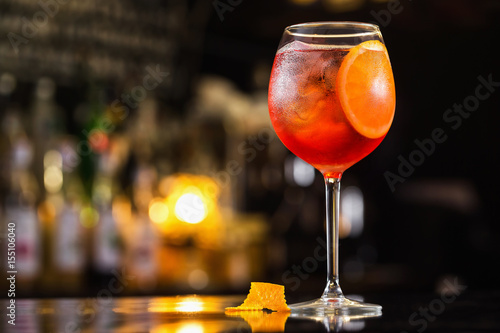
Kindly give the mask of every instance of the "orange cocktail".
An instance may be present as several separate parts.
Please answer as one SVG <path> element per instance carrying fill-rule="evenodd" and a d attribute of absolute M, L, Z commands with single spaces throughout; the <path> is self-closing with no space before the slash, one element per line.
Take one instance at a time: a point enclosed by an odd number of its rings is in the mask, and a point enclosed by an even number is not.
<path fill-rule="evenodd" d="M 387 51 L 379 28 L 372 24 L 353 22 L 314 22 L 290 26 L 285 29 L 276 54 L 269 85 L 269 108 L 272 124 L 279 138 L 293 153 L 321 171 L 325 180 L 326 215 L 327 283 L 321 298 L 289 306 L 292 312 L 364 316 L 377 316 L 381 314 L 381 306 L 348 299 L 344 296 L 339 283 L 338 260 L 340 181 L 343 172 L 375 149 L 385 137 L 392 123 L 395 107 L 395 92 L 393 75 Z"/>
<path fill-rule="evenodd" d="M 274 129 L 281 140 L 293 153 L 312 165 L 327 176 L 339 178 L 343 171 L 366 156 L 378 146 L 385 136 L 393 119 L 395 102 L 394 85 L 387 52 L 383 44 L 376 41 L 369 41 L 354 47 L 330 45 L 311 45 L 296 40 L 277 51 L 271 76 L 269 92 L 269 110 Z"/>

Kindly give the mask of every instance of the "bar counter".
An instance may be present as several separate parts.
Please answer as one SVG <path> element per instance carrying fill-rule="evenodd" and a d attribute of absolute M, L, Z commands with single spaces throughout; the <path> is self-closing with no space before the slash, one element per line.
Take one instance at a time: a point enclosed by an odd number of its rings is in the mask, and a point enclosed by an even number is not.
<path fill-rule="evenodd" d="M 184 295 L 160 297 L 107 297 L 106 293 L 100 293 L 98 297 L 71 299 L 58 298 L 52 299 L 17 299 L 13 303 L 11 299 L 1 299 L 3 332 L 168 332 L 183 333 L 226 332 L 370 332 L 500 332 L 500 319 L 499 292 L 493 291 L 486 292 L 466 291 L 458 295 L 420 294 L 403 294 L 375 295 L 365 300 L 383 305 L 383 315 L 375 318 L 359 318 L 340 316 L 303 315 L 294 313 L 270 312 L 263 311 L 225 312 L 226 307 L 240 305 L 245 295 Z"/>

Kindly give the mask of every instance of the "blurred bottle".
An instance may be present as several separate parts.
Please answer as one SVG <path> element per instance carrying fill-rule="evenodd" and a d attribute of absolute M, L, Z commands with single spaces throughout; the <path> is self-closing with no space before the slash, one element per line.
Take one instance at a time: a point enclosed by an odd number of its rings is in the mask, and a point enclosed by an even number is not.
<path fill-rule="evenodd" d="M 65 159 L 65 155 L 60 152 L 75 151 L 73 141 L 69 138 L 61 139 L 59 150 L 49 150 L 44 156 L 44 176 L 47 199 L 55 209 L 56 213 L 53 231 L 53 240 L 51 244 L 53 256 L 54 272 L 57 276 L 50 277 L 49 283 L 57 286 L 59 293 L 74 295 L 81 289 L 86 260 L 86 236 L 84 228 L 80 220 L 80 215 L 83 203 L 86 199 L 81 179 L 79 175 L 71 164 L 71 160 Z"/>
<path fill-rule="evenodd" d="M 1 124 L 0 135 L 0 222 L 0 234 L 5 235 L 8 221 L 4 222 L 5 216 L 4 212 L 5 196 L 9 190 L 10 182 L 10 166 L 11 144 L 10 135 L 14 132 L 12 126 L 19 122 L 19 118 L 13 119 L 11 113 L 16 114 L 12 112 L 11 102 L 11 98 L 16 86 L 16 79 L 11 73 L 3 73 L 0 77 L 0 120 Z M 0 263 L 3 267 L 7 258 L 4 254 L 0 259 Z M 2 254 L 4 249 L 3 246 L 4 240 L 0 237 L 0 244 L 2 247 Z M 0 287 L 7 283 L 0 280 Z"/>
<path fill-rule="evenodd" d="M 86 261 L 85 240 L 85 234 L 80 221 L 80 217 L 81 205 L 79 200 L 67 200 L 58 215 L 55 233 L 54 245 L 55 249 L 54 254 L 54 258 L 57 274 L 56 280 L 61 284 L 62 292 L 72 295 L 78 294 L 84 281 L 84 270 Z"/>
<path fill-rule="evenodd" d="M 36 82 L 31 106 L 32 134 L 34 142 L 34 173 L 38 181 L 43 187 L 37 209 L 38 217 L 41 223 L 41 232 L 43 244 L 43 257 L 42 266 L 43 270 L 41 281 L 43 288 L 43 292 L 50 294 L 65 294 L 76 289 L 75 277 L 70 277 L 73 273 L 65 272 L 66 268 L 60 269 L 61 257 L 72 253 L 67 246 L 74 241 L 76 229 L 71 233 L 66 233 L 70 228 L 64 229 L 65 225 L 70 217 L 64 188 L 69 181 L 63 174 L 63 159 L 60 151 L 61 145 L 66 134 L 64 113 L 55 100 L 56 84 L 51 78 L 43 77 Z M 67 238 L 61 244 L 61 237 Z M 65 230 L 65 234 L 61 236 L 61 230 Z"/>
<path fill-rule="evenodd" d="M 17 270 L 16 286 L 20 294 L 29 295 L 34 289 L 41 270 L 40 264 L 41 260 L 40 252 L 40 224 L 37 217 L 36 206 L 39 195 L 39 188 L 34 175 L 30 169 L 33 158 L 33 145 L 26 135 L 19 116 L 11 113 L 8 118 L 2 124 L 10 142 L 10 146 L 8 158 L 9 166 L 10 185 L 4 199 L 5 211 L 5 222 L 15 224 L 15 262 L 13 266 L 8 265 L 8 270 Z"/>
<path fill-rule="evenodd" d="M 51 78 L 42 77 L 37 81 L 34 92 L 33 101 L 31 105 L 32 129 L 32 137 L 35 145 L 34 166 L 34 172 L 40 184 L 43 183 L 44 171 L 44 166 L 43 161 L 46 152 L 56 148 L 58 140 L 60 139 L 61 135 L 65 134 L 65 121 L 64 114 L 59 106 L 55 101 L 56 84 Z"/>
<path fill-rule="evenodd" d="M 0 192 L 0 216 L 2 220 L 0 226 L 0 233 L 5 236 L 0 239 L 2 257 L 1 262 L 6 271 L 17 271 L 16 279 L 17 286 L 16 295 L 29 295 L 35 289 L 40 270 L 40 250 L 39 222 L 36 215 L 36 205 L 39 194 L 39 188 L 31 169 L 33 158 L 33 145 L 26 132 L 26 127 L 23 121 L 23 113 L 21 108 L 12 98 L 17 82 L 13 75 L 5 73 L 0 76 L 0 112 L 1 117 L 0 146 L 0 167 L 1 171 Z M 15 235 L 15 247 L 8 247 L 8 226 Z M 0 286 L 4 286 L 7 280 L 3 280 Z"/>
<path fill-rule="evenodd" d="M 149 161 L 153 158 L 160 143 L 158 139 L 161 131 L 160 130 L 158 124 L 160 120 L 158 116 L 158 101 L 153 97 L 148 96 L 140 103 L 136 113 L 129 123 L 129 126 L 127 130 L 129 137 L 133 138 L 131 144 L 131 148 L 136 159 L 141 162 L 145 161 Z"/>
<path fill-rule="evenodd" d="M 92 199 L 93 205 L 96 209 L 98 218 L 97 223 L 93 229 L 93 263 L 98 283 L 106 285 L 113 276 L 113 272 L 121 269 L 123 262 L 123 241 L 117 225 L 112 209 L 112 201 L 118 190 L 119 184 L 114 176 L 115 166 L 110 159 L 109 151 L 106 151 L 99 155 L 97 171 L 93 186 L 92 195 Z"/>
<path fill-rule="evenodd" d="M 0 119 L 2 123 L 2 127 L 0 133 L 0 177 L 3 178 L 0 182 L 0 200 L 4 202 L 4 194 L 7 192 L 9 184 L 8 179 L 9 161 L 8 157 L 10 153 L 10 141 L 9 134 L 18 131 L 10 126 L 14 125 L 10 120 L 11 116 L 11 113 L 15 113 L 12 106 L 12 95 L 16 87 L 16 79 L 12 74 L 4 73 L 0 76 Z"/>
<path fill-rule="evenodd" d="M 147 164 L 140 164 L 135 171 L 133 186 L 134 200 L 136 213 L 128 231 L 126 249 L 127 247 L 127 270 L 134 278 L 134 282 L 132 288 L 141 293 L 145 293 L 150 292 L 157 287 L 158 261 L 159 241 L 157 231 L 149 217 L 149 206 L 153 199 L 157 181 L 157 176 L 155 168 L 151 165 Z"/>
<path fill-rule="evenodd" d="M 159 125 L 160 121 L 158 114 L 158 100 L 153 96 L 147 96 L 139 105 L 136 113 L 131 120 L 127 129 L 127 136 L 131 139 L 130 148 L 132 165 L 132 181 L 131 185 L 132 195 L 132 204 L 134 208 L 134 213 L 132 219 L 124 232 L 126 243 L 126 269 L 134 278 L 130 285 L 131 292 L 147 293 L 157 288 L 158 280 L 158 258 L 159 244 L 157 231 L 149 217 L 149 206 L 156 194 L 158 179 L 156 166 L 153 162 L 157 158 L 161 143 L 158 136 L 162 133 Z M 166 163 L 162 162 L 164 168 Z"/>

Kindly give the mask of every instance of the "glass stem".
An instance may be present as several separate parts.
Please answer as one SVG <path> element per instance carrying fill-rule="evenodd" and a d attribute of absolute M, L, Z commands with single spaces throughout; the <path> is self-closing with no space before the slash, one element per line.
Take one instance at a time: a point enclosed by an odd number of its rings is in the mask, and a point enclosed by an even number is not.
<path fill-rule="evenodd" d="M 327 284 L 322 296 L 323 299 L 334 298 L 342 298 L 343 294 L 339 284 L 338 255 L 339 233 L 340 183 L 340 178 L 325 177 L 326 199 L 326 233 L 327 255 Z"/>

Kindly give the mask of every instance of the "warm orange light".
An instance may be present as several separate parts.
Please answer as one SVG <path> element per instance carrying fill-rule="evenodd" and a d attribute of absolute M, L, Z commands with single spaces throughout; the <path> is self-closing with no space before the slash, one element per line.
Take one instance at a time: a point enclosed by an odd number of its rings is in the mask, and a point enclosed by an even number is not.
<path fill-rule="evenodd" d="M 156 225 L 162 233 L 166 235 L 170 241 L 180 244 L 190 237 L 194 237 L 197 242 L 204 238 L 204 242 L 216 242 L 217 233 L 211 232 L 221 221 L 220 215 L 221 213 L 218 204 L 218 198 L 220 189 L 216 181 L 209 176 L 179 173 L 161 179 L 158 190 L 162 198 L 151 198 L 149 202 L 149 214 L 152 221 L 159 221 Z M 211 241 L 206 241 L 207 236 Z"/>
<path fill-rule="evenodd" d="M 207 210 L 204 201 L 200 195 L 193 193 L 185 193 L 176 201 L 175 208 L 175 213 L 178 219 L 186 223 L 195 224 L 199 223 L 203 221 L 207 215 Z"/>
<path fill-rule="evenodd" d="M 57 213 L 55 207 L 51 201 L 47 200 L 44 200 L 46 201 L 41 202 L 38 207 L 37 212 L 39 220 L 43 223 L 48 223 L 52 222 L 55 218 Z"/>
<path fill-rule="evenodd" d="M 169 209 L 165 201 L 160 198 L 155 198 L 150 202 L 149 207 L 149 216 L 151 220 L 155 223 L 162 223 L 166 221 L 168 217 L 169 213 Z"/>
<path fill-rule="evenodd" d="M 202 325 L 198 323 L 187 323 L 183 325 L 177 330 L 176 329 L 176 333 L 203 333 L 204 331 L 204 329 Z"/>
<path fill-rule="evenodd" d="M 188 298 L 178 303 L 176 310 L 180 312 L 201 312 L 203 309 L 203 301 L 195 297 L 191 297 L 193 298 Z"/>
<path fill-rule="evenodd" d="M 130 200 L 124 195 L 119 195 L 113 199 L 112 204 L 112 214 L 115 221 L 119 224 L 123 226 L 132 221 L 132 206 Z"/>

